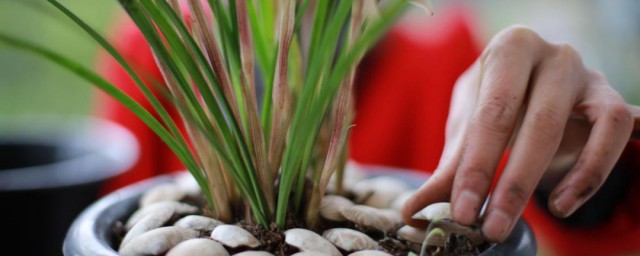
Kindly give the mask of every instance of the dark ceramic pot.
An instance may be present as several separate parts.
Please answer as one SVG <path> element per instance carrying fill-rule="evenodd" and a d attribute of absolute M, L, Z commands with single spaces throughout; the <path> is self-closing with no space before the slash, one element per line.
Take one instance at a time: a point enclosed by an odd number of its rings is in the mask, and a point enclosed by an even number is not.
<path fill-rule="evenodd" d="M 86 210 L 82 214 L 73 224 L 66 237 L 63 250 L 66 256 L 86 256 L 90 255 L 111 256 L 118 256 L 117 252 L 113 249 L 114 239 L 112 232 L 114 226 L 117 221 L 123 222 L 137 209 L 139 200 L 143 193 L 153 186 L 171 181 L 172 177 L 167 175 L 141 182 L 122 189 L 101 199 Z M 480 255 L 487 256 L 536 256 L 537 247 L 535 238 L 531 230 L 524 220 L 519 220 L 512 233 L 504 243 L 496 244 Z M 366 168 L 371 170 L 372 176 L 384 175 L 400 177 L 413 187 L 419 186 L 427 177 L 422 175 L 400 170 L 376 167 Z"/>
<path fill-rule="evenodd" d="M 132 134 L 125 129 L 111 122 L 90 118 L 77 118 L 43 117 L 8 117 L 0 118 L 0 203 L 2 207 L 0 215 L 4 232 L 0 232 L 3 251 L 13 252 L 17 255 L 62 255 L 61 248 L 65 234 L 73 221 L 86 207 L 99 198 L 99 191 L 103 182 L 126 170 L 137 159 L 137 143 Z"/>

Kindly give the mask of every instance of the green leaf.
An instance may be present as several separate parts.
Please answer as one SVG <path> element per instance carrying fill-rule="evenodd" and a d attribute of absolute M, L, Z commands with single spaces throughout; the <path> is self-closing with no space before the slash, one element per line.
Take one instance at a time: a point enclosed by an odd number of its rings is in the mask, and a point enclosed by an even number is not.
<path fill-rule="evenodd" d="M 139 76 L 135 73 L 131 67 L 110 43 L 92 28 L 69 10 L 55 0 L 46 0 L 59 10 L 79 26 L 106 50 L 121 66 L 133 80 L 138 87 L 143 93 L 145 97 L 149 101 L 164 123 L 169 129 L 171 134 L 176 137 L 176 142 L 184 149 L 188 148 L 186 141 L 175 123 L 161 103 Z M 193 167 L 189 170 L 196 180 L 203 191 L 205 191 L 205 195 L 212 207 L 215 207 L 206 181 L 199 169 L 192 168 L 196 166 L 194 158 L 191 158 L 192 163 L 185 165 Z"/>
<path fill-rule="evenodd" d="M 83 65 L 68 59 L 55 53 L 40 47 L 0 33 L 0 42 L 19 49 L 24 50 L 43 57 L 64 68 L 91 83 L 112 97 L 120 102 L 137 116 L 166 143 L 168 147 L 176 153 L 178 158 L 186 164 L 188 168 L 195 170 L 198 169 L 187 148 L 182 147 L 172 134 L 142 106 L 130 97 L 100 76 L 94 72 L 84 67 Z"/>
<path fill-rule="evenodd" d="M 280 227 L 284 227 L 287 212 L 300 212 L 305 203 L 309 204 L 307 219 L 317 210 L 313 202 L 319 202 L 318 195 L 311 197 L 312 203 L 304 201 L 308 176 L 312 179 L 312 193 L 320 194 L 333 170 L 341 163 L 350 120 L 347 111 L 355 67 L 363 56 L 401 13 L 408 0 L 387 1 L 378 14 L 376 2 L 367 2 L 368 14 L 354 17 L 351 10 L 361 10 L 363 2 L 331 0 L 324 1 L 254 0 L 208 0 L 213 22 L 209 23 L 198 0 L 190 0 L 189 4 L 196 17 L 185 21 L 175 0 L 119 0 L 150 46 L 168 89 L 167 98 L 178 110 L 187 128 L 187 133 L 196 151 L 192 151 L 176 124 L 149 86 L 108 42 L 78 17 L 54 0 L 46 0 L 77 24 L 104 48 L 129 74 L 158 114 L 159 120 L 135 101 L 89 69 L 43 48 L 0 34 L 0 42 L 38 54 L 90 81 L 129 108 L 166 142 L 196 178 L 211 205 L 225 206 L 229 213 L 229 197 L 220 197 L 216 190 L 238 189 L 257 222 L 267 228 L 274 219 Z M 257 71 L 265 81 L 265 92 L 259 115 L 255 87 Z M 312 29 L 308 39 L 301 30 L 303 17 L 313 4 Z M 274 203 L 273 178 L 279 169 L 280 176 L 277 199 Z M 213 176 L 231 181 L 228 187 L 210 180 Z M 219 164 L 226 173 L 210 172 Z M 348 35 L 346 29 L 352 23 Z"/>

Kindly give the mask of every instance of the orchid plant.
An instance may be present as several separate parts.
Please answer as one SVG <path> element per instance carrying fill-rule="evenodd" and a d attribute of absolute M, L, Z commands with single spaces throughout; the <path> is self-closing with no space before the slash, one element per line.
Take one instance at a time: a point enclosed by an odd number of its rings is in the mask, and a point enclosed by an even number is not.
<path fill-rule="evenodd" d="M 309 228 L 317 224 L 320 201 L 333 173 L 342 170 L 347 158 L 346 140 L 353 115 L 352 90 L 356 68 L 363 56 L 385 32 L 410 1 L 406 0 L 206 0 L 188 0 L 182 7 L 177 0 L 119 0 L 122 7 L 144 35 L 162 73 L 166 87 L 157 95 L 152 92 L 153 85 L 146 82 L 116 50 L 110 43 L 75 14 L 55 0 L 46 0 L 73 21 L 107 51 L 127 72 L 154 108 L 148 110 L 92 70 L 40 46 L 0 33 L 0 42 L 40 55 L 78 75 L 121 102 L 150 127 L 173 151 L 197 181 L 214 217 L 227 222 L 242 220 L 254 221 L 267 229 L 273 222 L 283 229 L 289 214 L 301 217 Z M 160 100 L 170 101 L 180 114 L 180 119 L 173 119 Z M 186 135 L 179 131 L 177 122 L 184 122 Z M 180 11 L 183 7 L 189 7 L 189 16 Z M 258 95 L 256 87 L 264 88 L 262 95 Z"/>

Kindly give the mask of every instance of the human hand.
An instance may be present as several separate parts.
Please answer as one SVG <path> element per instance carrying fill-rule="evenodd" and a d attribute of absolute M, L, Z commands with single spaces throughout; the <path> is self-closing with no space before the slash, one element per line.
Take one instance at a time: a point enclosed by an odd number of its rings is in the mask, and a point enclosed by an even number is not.
<path fill-rule="evenodd" d="M 482 220 L 482 231 L 488 240 L 496 242 L 504 240 L 509 234 L 531 195 L 543 177 L 553 177 L 552 192 L 549 199 L 549 208 L 555 216 L 565 217 L 571 214 L 598 190 L 619 158 L 632 132 L 635 116 L 640 116 L 638 108 L 626 104 L 623 99 L 609 84 L 601 73 L 584 67 L 579 54 L 567 44 L 550 44 L 530 29 L 522 27 L 511 27 L 496 35 L 473 66 L 455 84 L 446 131 L 446 143 L 438 166 L 433 175 L 406 204 L 403 213 L 406 222 L 412 225 L 424 224 L 410 218 L 413 214 L 430 203 L 451 201 L 454 221 L 467 225 L 476 223 L 495 176 L 498 164 L 507 147 L 511 148 L 509 160 L 493 191 Z"/>

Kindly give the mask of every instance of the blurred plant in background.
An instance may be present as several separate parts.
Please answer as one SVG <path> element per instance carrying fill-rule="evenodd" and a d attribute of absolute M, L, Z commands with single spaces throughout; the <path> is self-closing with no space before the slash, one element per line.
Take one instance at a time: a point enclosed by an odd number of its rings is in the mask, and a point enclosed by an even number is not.
<path fill-rule="evenodd" d="M 523 24 L 533 28 L 551 41 L 567 42 L 575 46 L 582 54 L 587 66 L 603 70 L 612 84 L 631 103 L 640 104 L 640 1 L 634 0 L 601 1 L 591 0 L 569 0 L 561 1 L 549 0 L 527 1 L 475 0 L 434 0 L 435 6 L 460 3 L 468 5 L 476 15 L 480 38 L 485 41 L 502 28 L 515 23 Z M 4 46 L 0 47 L 0 114 L 44 113 L 59 114 L 86 114 L 91 112 L 92 88 L 85 85 L 82 80 L 34 56 L 17 53 Z M 15 35 L 32 42 L 45 41 L 48 47 L 84 64 L 90 65 L 95 62 L 98 46 L 85 36 L 60 14 L 42 1 L 36 0 L 0 0 L 0 31 Z M 85 16 L 87 21 L 102 33 L 107 32 L 110 23 L 116 17 L 117 1 L 89 0 L 60 0 L 70 9 Z M 32 13 L 41 13 L 37 17 Z M 41 11 L 34 12 L 34 8 Z"/>
<path fill-rule="evenodd" d="M 15 114 L 90 114 L 93 96 L 92 87 L 86 86 L 86 82 L 74 75 L 44 61 L 39 57 L 22 53 L 2 45 L 0 51 L 0 115 Z M 92 39 L 88 37 L 69 20 L 44 1 L 34 0 L 0 0 L 0 31 L 13 35 L 17 35 L 26 40 L 40 43 L 53 50 L 89 66 L 94 64 L 98 46 Z M 115 10 L 118 5 L 117 1 L 90 0 L 90 1 L 64 0 L 60 2 L 83 14 L 89 23 L 102 32 L 107 31 L 109 22 L 113 20 Z"/>

